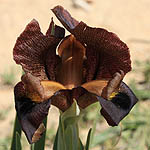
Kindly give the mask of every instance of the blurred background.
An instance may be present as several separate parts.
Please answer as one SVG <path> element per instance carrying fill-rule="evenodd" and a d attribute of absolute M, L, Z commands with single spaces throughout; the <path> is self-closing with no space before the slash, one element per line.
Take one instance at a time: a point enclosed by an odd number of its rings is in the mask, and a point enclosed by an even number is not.
<path fill-rule="evenodd" d="M 139 103 L 135 106 L 131 113 L 122 121 L 121 126 L 113 128 L 109 127 L 102 117 L 99 114 L 99 104 L 95 104 L 86 109 L 83 114 L 83 117 L 80 122 L 80 135 L 84 142 L 88 129 L 94 125 L 95 131 L 94 138 L 92 145 L 91 150 L 146 150 L 150 150 L 150 109 L 149 111 L 150 103 L 150 18 L 150 0 L 109 0 L 105 1 L 99 0 L 43 0 L 45 1 L 37 0 L 25 0 L 27 1 L 19 0 L 0 0 L 0 100 L 0 150 L 5 150 L 9 149 L 11 141 L 11 137 L 13 130 L 13 124 L 15 116 L 13 88 L 16 83 L 20 80 L 21 72 L 21 67 L 15 64 L 12 53 L 15 42 L 17 38 L 24 29 L 27 24 L 34 18 L 39 22 L 42 32 L 45 33 L 49 25 L 51 17 L 53 17 L 56 24 L 62 26 L 51 11 L 50 9 L 57 5 L 61 5 L 67 9 L 71 13 L 73 17 L 80 21 L 82 21 L 93 27 L 101 27 L 106 29 L 115 33 L 127 44 L 130 49 L 133 70 L 125 76 L 124 81 L 128 83 L 139 99 Z M 51 107 L 49 116 L 46 146 L 52 148 L 52 145 L 56 131 L 58 120 L 58 111 L 55 107 Z M 28 150 L 28 146 L 26 138 L 23 136 L 22 143 L 23 141 L 24 149 Z M 122 129 L 121 136 L 120 134 L 121 128 Z"/>

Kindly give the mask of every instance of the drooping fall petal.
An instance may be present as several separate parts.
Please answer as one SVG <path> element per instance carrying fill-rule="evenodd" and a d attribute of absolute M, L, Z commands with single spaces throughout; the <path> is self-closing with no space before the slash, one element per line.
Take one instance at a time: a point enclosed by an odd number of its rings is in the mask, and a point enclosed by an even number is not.
<path fill-rule="evenodd" d="M 15 96 L 15 105 L 18 117 L 19 120 L 23 131 L 24 131 L 30 144 L 36 142 L 40 138 L 42 134 L 45 130 L 45 128 L 42 122 L 43 122 L 44 118 L 47 116 L 50 105 L 50 100 L 45 101 L 41 103 L 36 103 L 32 101 L 32 100 L 27 97 L 26 96 L 26 91 L 23 83 L 21 82 L 20 82 L 15 86 L 14 90 Z"/>
<path fill-rule="evenodd" d="M 115 95 L 112 99 L 112 100 L 107 101 L 109 100 L 101 99 L 99 100 L 102 107 L 101 112 L 101 113 L 107 121 L 109 125 L 114 126 L 118 125 L 121 120 L 127 115 L 138 100 L 134 94 L 131 90 L 125 83 L 121 82 L 119 93 Z"/>
<path fill-rule="evenodd" d="M 101 28 L 92 28 L 86 25 L 85 23 L 81 22 L 80 23 L 73 18 L 71 16 L 64 8 L 60 6 L 57 6 L 52 10 L 56 16 L 69 32 L 71 32 L 76 38 L 78 40 L 83 44 L 87 45 L 88 48 L 87 50 L 89 49 L 97 52 L 99 56 L 99 60 L 98 58 L 94 56 L 96 54 L 89 56 L 87 58 L 89 62 L 93 56 L 95 57 L 96 61 L 96 63 L 93 67 L 96 67 L 93 69 L 92 67 L 91 69 L 88 73 L 89 74 L 94 74 L 90 76 L 96 77 L 92 79 L 111 78 L 114 74 L 114 73 L 118 72 L 122 69 L 125 74 L 131 70 L 131 64 L 129 50 L 126 44 L 123 42 L 113 33 Z M 92 72 L 94 69 L 97 72 Z M 91 66 L 87 66 L 88 69 Z M 89 78 L 86 79 L 89 80 Z"/>

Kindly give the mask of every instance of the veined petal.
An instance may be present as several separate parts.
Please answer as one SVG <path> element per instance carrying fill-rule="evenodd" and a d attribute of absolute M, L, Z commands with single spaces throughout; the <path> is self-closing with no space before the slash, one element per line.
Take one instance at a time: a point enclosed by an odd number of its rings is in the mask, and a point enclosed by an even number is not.
<path fill-rule="evenodd" d="M 17 40 L 14 48 L 13 51 L 14 60 L 15 60 L 17 64 L 20 64 L 25 72 L 28 72 L 35 76 L 40 78 L 41 80 L 48 79 L 47 76 L 45 68 L 45 59 L 47 55 L 47 52 L 51 50 L 52 49 L 56 48 L 57 45 L 61 39 L 62 38 L 57 38 L 53 36 L 46 36 L 42 34 L 38 23 L 34 18 L 26 27 L 22 34 L 19 36 Z"/>
<path fill-rule="evenodd" d="M 90 67 L 91 63 L 87 64 L 87 68 L 90 68 L 90 69 L 87 74 L 92 74 L 87 79 L 88 81 L 93 79 L 107 78 L 111 78 L 115 73 L 120 71 L 122 69 L 125 74 L 131 70 L 131 62 L 130 57 L 129 50 L 126 44 L 119 39 L 116 34 L 113 33 L 101 28 L 92 28 L 86 25 L 85 23 L 81 22 L 80 23 L 73 18 L 71 16 L 64 8 L 60 6 L 56 6 L 53 10 L 53 11 L 56 16 L 60 21 L 67 29 L 70 32 L 76 37 L 76 39 L 80 41 L 81 43 L 86 44 L 89 50 L 97 51 L 99 58 L 96 57 L 94 51 L 91 56 L 86 52 L 88 56 L 86 61 L 90 61 L 94 56 L 96 60 L 94 63 L 97 63 L 93 66 L 94 68 Z M 92 72 L 94 70 L 97 72 Z"/>
<path fill-rule="evenodd" d="M 42 122 L 47 115 L 49 110 L 50 104 L 50 100 L 45 101 L 41 103 L 38 103 L 38 104 L 32 101 L 25 95 L 26 93 L 24 85 L 22 82 L 20 82 L 15 86 L 14 90 L 15 98 L 15 105 L 17 113 L 18 118 L 20 122 L 22 129 L 26 135 L 27 138 L 30 144 L 36 142 L 42 135 L 42 134 L 45 130 L 45 128 Z"/>
<path fill-rule="evenodd" d="M 95 58 L 97 61 L 98 66 L 95 65 L 97 72 L 95 72 L 95 79 L 106 78 L 112 78 L 115 73 L 120 71 L 122 69 L 125 74 L 131 70 L 131 62 L 130 57 L 129 50 L 126 44 L 121 41 L 115 34 L 107 31 L 107 30 L 100 28 L 93 28 L 89 27 L 85 24 L 82 22 L 73 30 L 72 31 L 76 38 L 83 43 L 85 43 L 90 50 L 90 47 L 93 51 L 97 51 L 97 55 L 99 55 L 99 58 L 95 57 Z M 89 56 L 89 58 L 88 59 L 94 55 Z"/>
<path fill-rule="evenodd" d="M 61 61 L 60 57 L 57 55 L 56 54 L 56 47 L 58 46 L 58 42 L 57 40 L 60 39 L 64 38 L 65 32 L 64 28 L 62 28 L 54 24 L 53 19 L 52 19 L 49 27 L 46 33 L 46 36 L 50 37 L 54 36 L 54 37 L 58 38 L 55 42 L 52 46 L 51 44 L 51 48 L 50 46 L 49 48 L 46 55 L 46 68 L 45 68 L 49 79 L 53 81 L 56 81 L 56 73 L 57 69 L 56 71 L 57 66 Z"/>

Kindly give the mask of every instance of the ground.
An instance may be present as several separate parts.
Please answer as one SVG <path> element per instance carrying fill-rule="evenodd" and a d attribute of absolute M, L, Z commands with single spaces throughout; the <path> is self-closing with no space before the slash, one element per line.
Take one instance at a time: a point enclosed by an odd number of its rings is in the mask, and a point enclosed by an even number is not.
<path fill-rule="evenodd" d="M 89 11 L 85 11 L 85 10 L 81 8 L 73 7 L 73 4 L 71 0 L 64 0 L 66 1 L 58 0 L 46 0 L 42 1 L 38 0 L 25 0 L 27 1 L 19 0 L 1 0 L 0 9 L 1 18 L 0 22 L 0 75 L 1 75 L 13 68 L 16 76 L 16 80 L 14 81 L 14 85 L 19 80 L 20 76 L 21 69 L 17 66 L 13 60 L 12 52 L 16 39 L 19 35 L 24 29 L 27 24 L 34 18 L 38 21 L 44 34 L 49 26 L 50 18 L 53 17 L 56 24 L 60 24 L 50 9 L 57 5 L 61 5 L 67 9 L 71 13 L 73 17 L 80 21 L 86 22 L 89 26 L 106 28 L 108 30 L 116 33 L 123 41 L 127 43 L 131 53 L 132 62 L 138 61 L 142 61 L 150 58 L 150 52 L 149 54 L 150 46 L 150 18 L 149 20 L 150 12 L 150 0 L 141 0 L 137 2 L 137 0 L 109 0 L 105 1 L 99 0 L 92 0 Z M 13 87 L 4 86 L 2 82 L 2 78 L 0 78 L 0 94 L 1 98 L 0 105 L 0 112 L 4 112 L 8 114 L 4 120 L 1 120 L 0 127 L 0 132 L 1 138 L 11 133 L 13 129 L 12 122 L 15 116 L 13 91 Z M 141 74 L 136 74 L 131 72 L 126 75 L 125 81 L 129 82 L 128 81 L 132 78 L 139 79 Z M 52 115 L 57 115 L 57 112 L 54 108 L 52 111 L 56 112 Z M 133 69 L 134 69 L 134 62 L 132 65 Z"/>

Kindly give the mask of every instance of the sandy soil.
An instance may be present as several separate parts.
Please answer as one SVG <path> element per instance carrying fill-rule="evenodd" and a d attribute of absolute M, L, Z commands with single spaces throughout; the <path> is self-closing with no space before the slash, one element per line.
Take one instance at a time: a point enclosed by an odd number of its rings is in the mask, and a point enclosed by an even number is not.
<path fill-rule="evenodd" d="M 78 20 L 83 21 L 89 25 L 95 27 L 102 27 L 106 28 L 110 31 L 115 32 L 121 39 L 127 43 L 131 51 L 131 58 L 134 63 L 135 60 L 142 61 L 150 58 L 150 18 L 149 20 L 150 12 L 150 0 L 139 0 L 137 3 L 137 0 L 109 0 L 105 1 L 99 0 L 93 0 L 93 4 L 90 4 L 91 10 L 89 11 L 85 11 L 80 8 L 74 8 L 71 0 L 64 0 L 66 1 L 58 0 L 43 0 L 45 1 L 37 0 L 12 0 L 0 0 L 0 74 L 2 74 L 7 70 L 14 66 L 17 76 L 19 71 L 20 73 L 20 69 L 14 62 L 12 56 L 12 50 L 14 46 L 16 39 L 19 35 L 24 29 L 26 25 L 34 18 L 39 21 L 42 31 L 45 33 L 49 25 L 50 18 L 53 17 L 56 24 L 60 24 L 52 13 L 50 9 L 59 4 L 63 6 Z M 1 79 L 0 80 L 0 94 L 1 98 L 0 105 L 0 111 L 8 111 L 7 107 L 11 106 L 11 110 L 9 111 L 6 119 L 0 123 L 0 132 L 1 138 L 12 132 L 12 126 L 9 126 L 15 115 L 13 99 L 13 88 L 3 87 Z M 131 72 L 126 76 L 125 80 L 128 81 L 134 77 L 138 78 L 138 74 L 134 74 Z M 15 82 L 17 82 L 18 78 Z"/>

